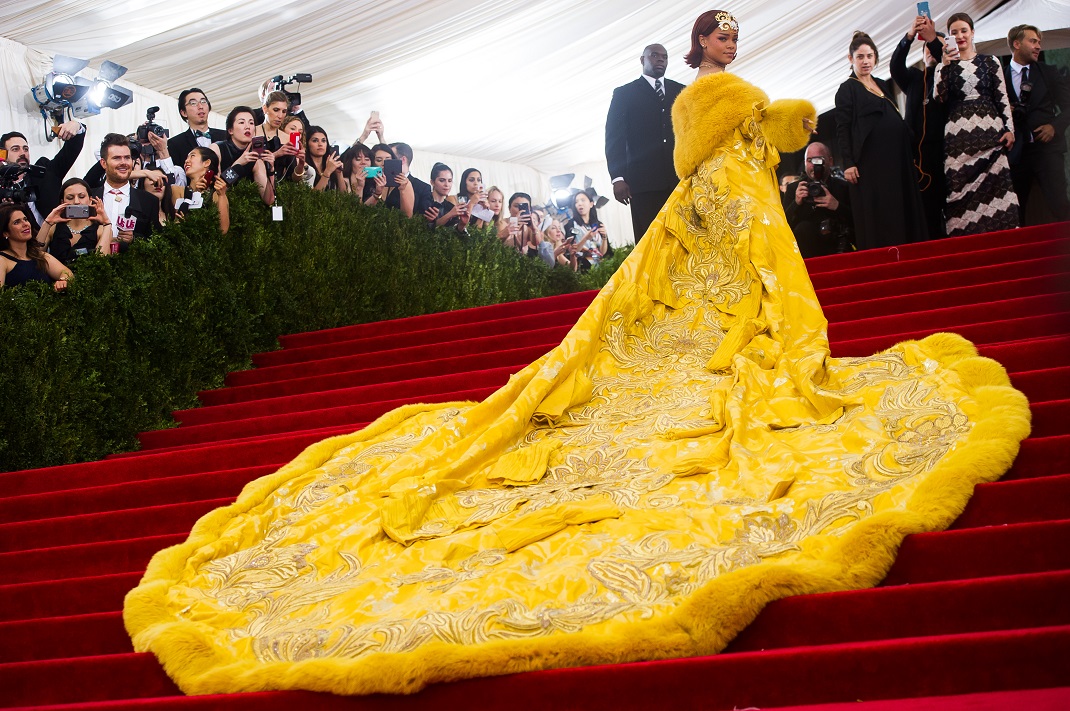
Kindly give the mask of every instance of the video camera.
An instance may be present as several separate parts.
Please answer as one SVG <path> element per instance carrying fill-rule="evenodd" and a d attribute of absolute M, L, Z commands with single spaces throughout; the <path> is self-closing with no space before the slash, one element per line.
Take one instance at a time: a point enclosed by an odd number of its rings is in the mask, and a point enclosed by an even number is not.
<path fill-rule="evenodd" d="M 46 171 L 44 167 L 32 165 L 28 166 L 12 165 L 2 165 L 0 169 L 0 201 L 6 202 L 23 203 L 36 202 L 37 197 L 35 181 L 44 177 Z"/>
<path fill-rule="evenodd" d="M 147 109 L 146 113 L 147 123 L 137 128 L 136 135 L 137 141 L 139 145 L 141 155 L 146 156 L 154 156 L 155 154 L 152 144 L 148 140 L 148 135 L 150 131 L 156 135 L 165 138 L 169 138 L 169 130 L 154 122 L 155 115 L 160 110 L 158 106 L 154 106 Z"/>
<path fill-rule="evenodd" d="M 291 113 L 295 106 L 300 106 L 302 102 L 300 92 L 290 92 L 287 88 L 290 84 L 312 83 L 313 78 L 311 73 L 298 73 L 286 78 L 282 75 L 272 76 L 271 82 L 275 91 L 281 91 L 286 94 L 289 100 L 289 110 Z"/>

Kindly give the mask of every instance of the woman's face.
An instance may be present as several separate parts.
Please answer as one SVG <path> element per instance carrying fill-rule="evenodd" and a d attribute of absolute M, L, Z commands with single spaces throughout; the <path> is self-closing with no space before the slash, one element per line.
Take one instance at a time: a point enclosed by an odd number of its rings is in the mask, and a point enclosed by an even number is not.
<path fill-rule="evenodd" d="M 869 76 L 872 72 L 876 63 L 876 54 L 874 48 L 867 44 L 863 44 L 856 49 L 849 57 L 853 69 L 856 75 L 860 77 Z"/>
<path fill-rule="evenodd" d="M 555 220 L 551 222 L 546 231 L 547 236 L 554 242 L 560 242 L 564 237 L 564 232 L 559 222 Z"/>
<path fill-rule="evenodd" d="M 264 107 L 265 123 L 271 127 L 277 130 L 281 127 L 282 122 L 285 118 L 287 114 L 288 106 L 286 102 L 274 102 Z"/>
<path fill-rule="evenodd" d="M 198 151 L 194 150 L 189 153 L 184 163 L 184 169 L 187 175 L 201 174 L 207 167 L 208 163 L 202 157 Z"/>
<path fill-rule="evenodd" d="M 503 206 L 504 200 L 504 196 L 500 191 L 494 190 L 488 196 L 488 205 L 490 209 L 495 215 L 499 215 Z"/>
<path fill-rule="evenodd" d="M 364 168 L 371 165 L 372 162 L 368 155 L 362 151 L 357 151 L 351 159 L 351 173 L 358 173 L 362 178 L 364 174 Z"/>
<path fill-rule="evenodd" d="M 705 43 L 705 49 L 703 50 L 704 60 L 708 60 L 720 65 L 726 66 L 732 62 L 736 56 L 738 37 L 738 33 L 718 29 L 709 35 L 699 37 L 701 43 Z"/>
<path fill-rule="evenodd" d="M 312 156 L 318 158 L 325 156 L 328 148 L 328 137 L 324 134 L 318 132 L 309 137 L 308 142 L 309 151 Z"/>
<path fill-rule="evenodd" d="M 592 203 L 588 196 L 583 192 L 577 194 L 574 200 L 574 207 L 577 213 L 586 221 L 590 214 Z"/>
<path fill-rule="evenodd" d="M 24 212 L 17 210 L 11 213 L 10 221 L 4 234 L 9 240 L 24 243 L 28 243 L 32 237 L 32 225 Z"/>
<path fill-rule="evenodd" d="M 966 52 L 973 43 L 974 33 L 967 22 L 959 20 L 951 24 L 949 28 L 950 35 L 954 38 L 960 53 Z"/>
<path fill-rule="evenodd" d="M 253 114 L 243 112 L 236 116 L 233 123 L 233 127 L 229 131 L 233 143 L 237 146 L 244 149 L 251 142 L 255 128 L 255 120 Z"/>
<path fill-rule="evenodd" d="M 509 211 L 510 215 L 514 217 L 518 217 L 520 213 L 519 206 L 523 203 L 527 202 L 527 198 L 519 196 L 512 200 L 509 204 Z"/>
<path fill-rule="evenodd" d="M 291 118 L 281 125 L 279 130 L 288 137 L 290 134 L 296 132 L 300 133 L 303 129 L 303 124 L 301 120 L 296 118 Z"/>
<path fill-rule="evenodd" d="M 383 166 L 386 160 L 393 159 L 393 155 L 386 151 L 380 150 L 376 150 L 373 155 L 373 161 L 374 165 L 381 167 Z"/>
<path fill-rule="evenodd" d="M 80 184 L 74 184 L 63 191 L 63 202 L 70 204 L 86 205 L 90 204 L 90 198 L 88 192 L 84 186 Z"/>
<path fill-rule="evenodd" d="M 440 197 L 444 197 L 450 194 L 453 182 L 453 175 L 451 171 L 445 170 L 437 175 L 433 182 L 433 189 L 436 195 Z"/>
<path fill-rule="evenodd" d="M 468 194 L 473 196 L 476 195 L 482 191 L 483 187 L 481 175 L 478 171 L 472 171 L 467 177 L 465 183 L 465 188 Z"/>
<path fill-rule="evenodd" d="M 142 182 L 142 188 L 158 198 L 162 198 L 167 184 L 166 180 L 162 180 L 157 178 L 145 178 Z"/>

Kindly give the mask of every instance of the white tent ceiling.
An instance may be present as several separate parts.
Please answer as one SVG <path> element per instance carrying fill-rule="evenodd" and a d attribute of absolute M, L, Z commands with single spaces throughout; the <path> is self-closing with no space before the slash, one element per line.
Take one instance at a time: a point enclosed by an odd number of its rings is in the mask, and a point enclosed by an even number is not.
<path fill-rule="evenodd" d="M 38 51 L 91 58 L 94 68 L 106 57 L 130 68 L 124 81 L 173 96 L 192 84 L 204 89 L 221 112 L 236 104 L 256 104 L 256 86 L 271 75 L 312 72 L 315 82 L 301 87 L 306 113 L 338 142 L 347 143 L 357 137 L 370 110 L 380 110 L 390 140 L 405 140 L 419 152 L 522 165 L 546 175 L 604 164 L 603 130 L 611 89 L 640 75 L 639 56 L 644 45 L 659 41 L 670 51 L 669 77 L 687 83 L 694 75 L 682 62 L 694 17 L 713 6 L 709 3 L 636 0 L 384 0 L 348 2 L 321 0 L 217 0 L 171 3 L 154 0 L 8 0 L 0 4 L 0 35 Z M 836 88 L 847 74 L 846 46 L 854 29 L 865 29 L 876 39 L 885 61 L 915 15 L 915 2 L 875 2 L 871 0 L 735 0 L 723 3 L 741 22 L 739 59 L 730 69 L 762 87 L 773 97 L 808 97 L 822 110 L 830 108 Z M 953 11 L 966 11 L 978 19 L 978 39 L 998 39 L 1015 22 L 1028 21 L 1049 29 L 1070 26 L 1070 0 L 961 0 L 947 7 L 929 0 L 939 25 Z M 28 86 L 5 86 L 8 106 L 21 103 Z"/>

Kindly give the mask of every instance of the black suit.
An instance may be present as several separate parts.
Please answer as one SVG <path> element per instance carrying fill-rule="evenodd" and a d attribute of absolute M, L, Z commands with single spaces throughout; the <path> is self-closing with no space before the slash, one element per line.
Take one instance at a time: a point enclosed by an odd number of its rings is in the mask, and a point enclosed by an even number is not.
<path fill-rule="evenodd" d="M 424 212 L 435 203 L 432 197 L 431 186 L 410 173 L 408 177 L 414 192 L 414 200 L 413 215 L 422 217 Z M 385 202 L 385 206 L 395 209 L 400 209 L 400 194 L 398 190 L 391 190 Z M 366 181 L 366 183 L 373 181 Z"/>
<path fill-rule="evenodd" d="M 189 129 L 169 138 L 167 142 L 168 152 L 175 165 L 182 166 L 191 151 L 198 146 L 196 138 L 193 134 L 191 129 Z M 212 143 L 223 141 L 227 139 L 228 135 L 225 130 L 213 128 L 208 128 Z"/>
<path fill-rule="evenodd" d="M 85 140 L 85 131 L 65 142 L 58 152 L 52 159 L 40 158 L 36 161 L 36 166 L 43 166 L 46 171 L 44 176 L 35 182 L 37 189 L 37 199 L 34 204 L 43 218 L 47 218 L 48 214 L 62 202 L 62 183 L 82 150 Z"/>
<path fill-rule="evenodd" d="M 665 96 L 663 101 L 644 76 L 630 83 L 619 87 L 614 90 L 606 121 L 606 159 L 611 178 L 623 178 L 630 190 L 632 219 L 636 241 L 642 237 L 678 183 L 673 161 L 674 141 L 671 114 L 671 105 L 685 86 L 677 82 L 663 78 Z"/>
<path fill-rule="evenodd" d="M 801 181 L 810 179 L 806 177 L 789 185 L 782 199 L 787 221 L 794 235 L 801 254 L 805 258 L 834 254 L 842 251 L 853 243 L 853 218 L 851 213 L 849 183 L 833 176 L 823 183 L 827 189 L 839 203 L 837 210 L 833 211 L 810 203 L 805 200 L 802 205 L 796 203 L 796 194 Z M 828 220 L 828 233 L 822 235 L 821 224 Z"/>
<path fill-rule="evenodd" d="M 136 217 L 136 223 L 133 231 L 136 238 L 148 238 L 153 230 L 160 230 L 159 216 L 160 204 L 158 199 L 152 194 L 131 185 L 130 192 L 130 203 L 124 212 L 126 217 Z M 105 200 L 104 194 L 107 188 L 106 184 L 93 187 L 90 192 L 92 196 Z M 120 241 L 120 253 L 128 250 L 128 244 Z M 118 234 L 118 227 L 114 224 L 112 228 L 114 234 Z"/>
<path fill-rule="evenodd" d="M 1014 88 L 1010 64 L 1004 67 L 1007 90 L 1013 109 L 1015 142 L 1010 154 L 1011 172 L 1015 190 L 1018 195 L 1021 224 L 1026 225 L 1025 214 L 1033 179 L 1039 183 L 1049 208 L 1057 220 L 1070 220 L 1070 212 L 1064 168 L 1066 145 L 1065 134 L 1070 122 L 1070 83 L 1054 67 L 1038 62 L 1029 65 L 1029 82 L 1032 86 L 1024 103 Z M 1034 129 L 1047 124 L 1054 128 L 1055 137 L 1047 143 L 1031 140 Z"/>

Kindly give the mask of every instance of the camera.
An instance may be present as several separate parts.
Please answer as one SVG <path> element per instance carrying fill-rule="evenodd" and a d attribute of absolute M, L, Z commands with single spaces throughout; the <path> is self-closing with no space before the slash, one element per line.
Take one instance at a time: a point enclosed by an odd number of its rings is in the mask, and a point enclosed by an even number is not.
<path fill-rule="evenodd" d="M 841 254 L 850 251 L 849 235 L 847 226 L 841 221 L 837 219 L 829 218 L 821 221 L 819 227 L 821 237 L 831 241 L 835 241 L 835 245 L 834 253 Z"/>
<path fill-rule="evenodd" d="M 826 193 L 823 182 L 826 178 L 825 167 L 823 158 L 813 158 L 809 160 L 812 167 L 813 179 L 805 181 L 808 192 L 807 196 L 804 201 L 807 205 L 814 205 L 816 198 L 823 197 Z"/>
<path fill-rule="evenodd" d="M 46 171 L 44 167 L 32 165 L 22 166 L 12 164 L 0 166 L 0 201 L 20 203 L 36 202 L 37 196 L 35 181 L 43 177 Z"/>
<path fill-rule="evenodd" d="M 137 128 L 136 135 L 140 153 L 145 156 L 150 156 L 154 155 L 154 150 L 151 144 L 148 140 L 148 135 L 150 131 L 156 135 L 166 139 L 169 135 L 169 131 L 153 121 L 160 107 L 154 106 L 147 109 L 146 114 L 147 123 Z"/>
<path fill-rule="evenodd" d="M 286 94 L 289 100 L 289 110 L 292 114 L 294 106 L 300 106 L 302 100 L 300 92 L 291 92 L 286 88 L 291 84 L 311 83 L 313 79 L 311 73 L 297 73 L 285 79 L 283 75 L 277 75 L 271 78 L 271 82 L 275 91 L 281 91 Z"/>

